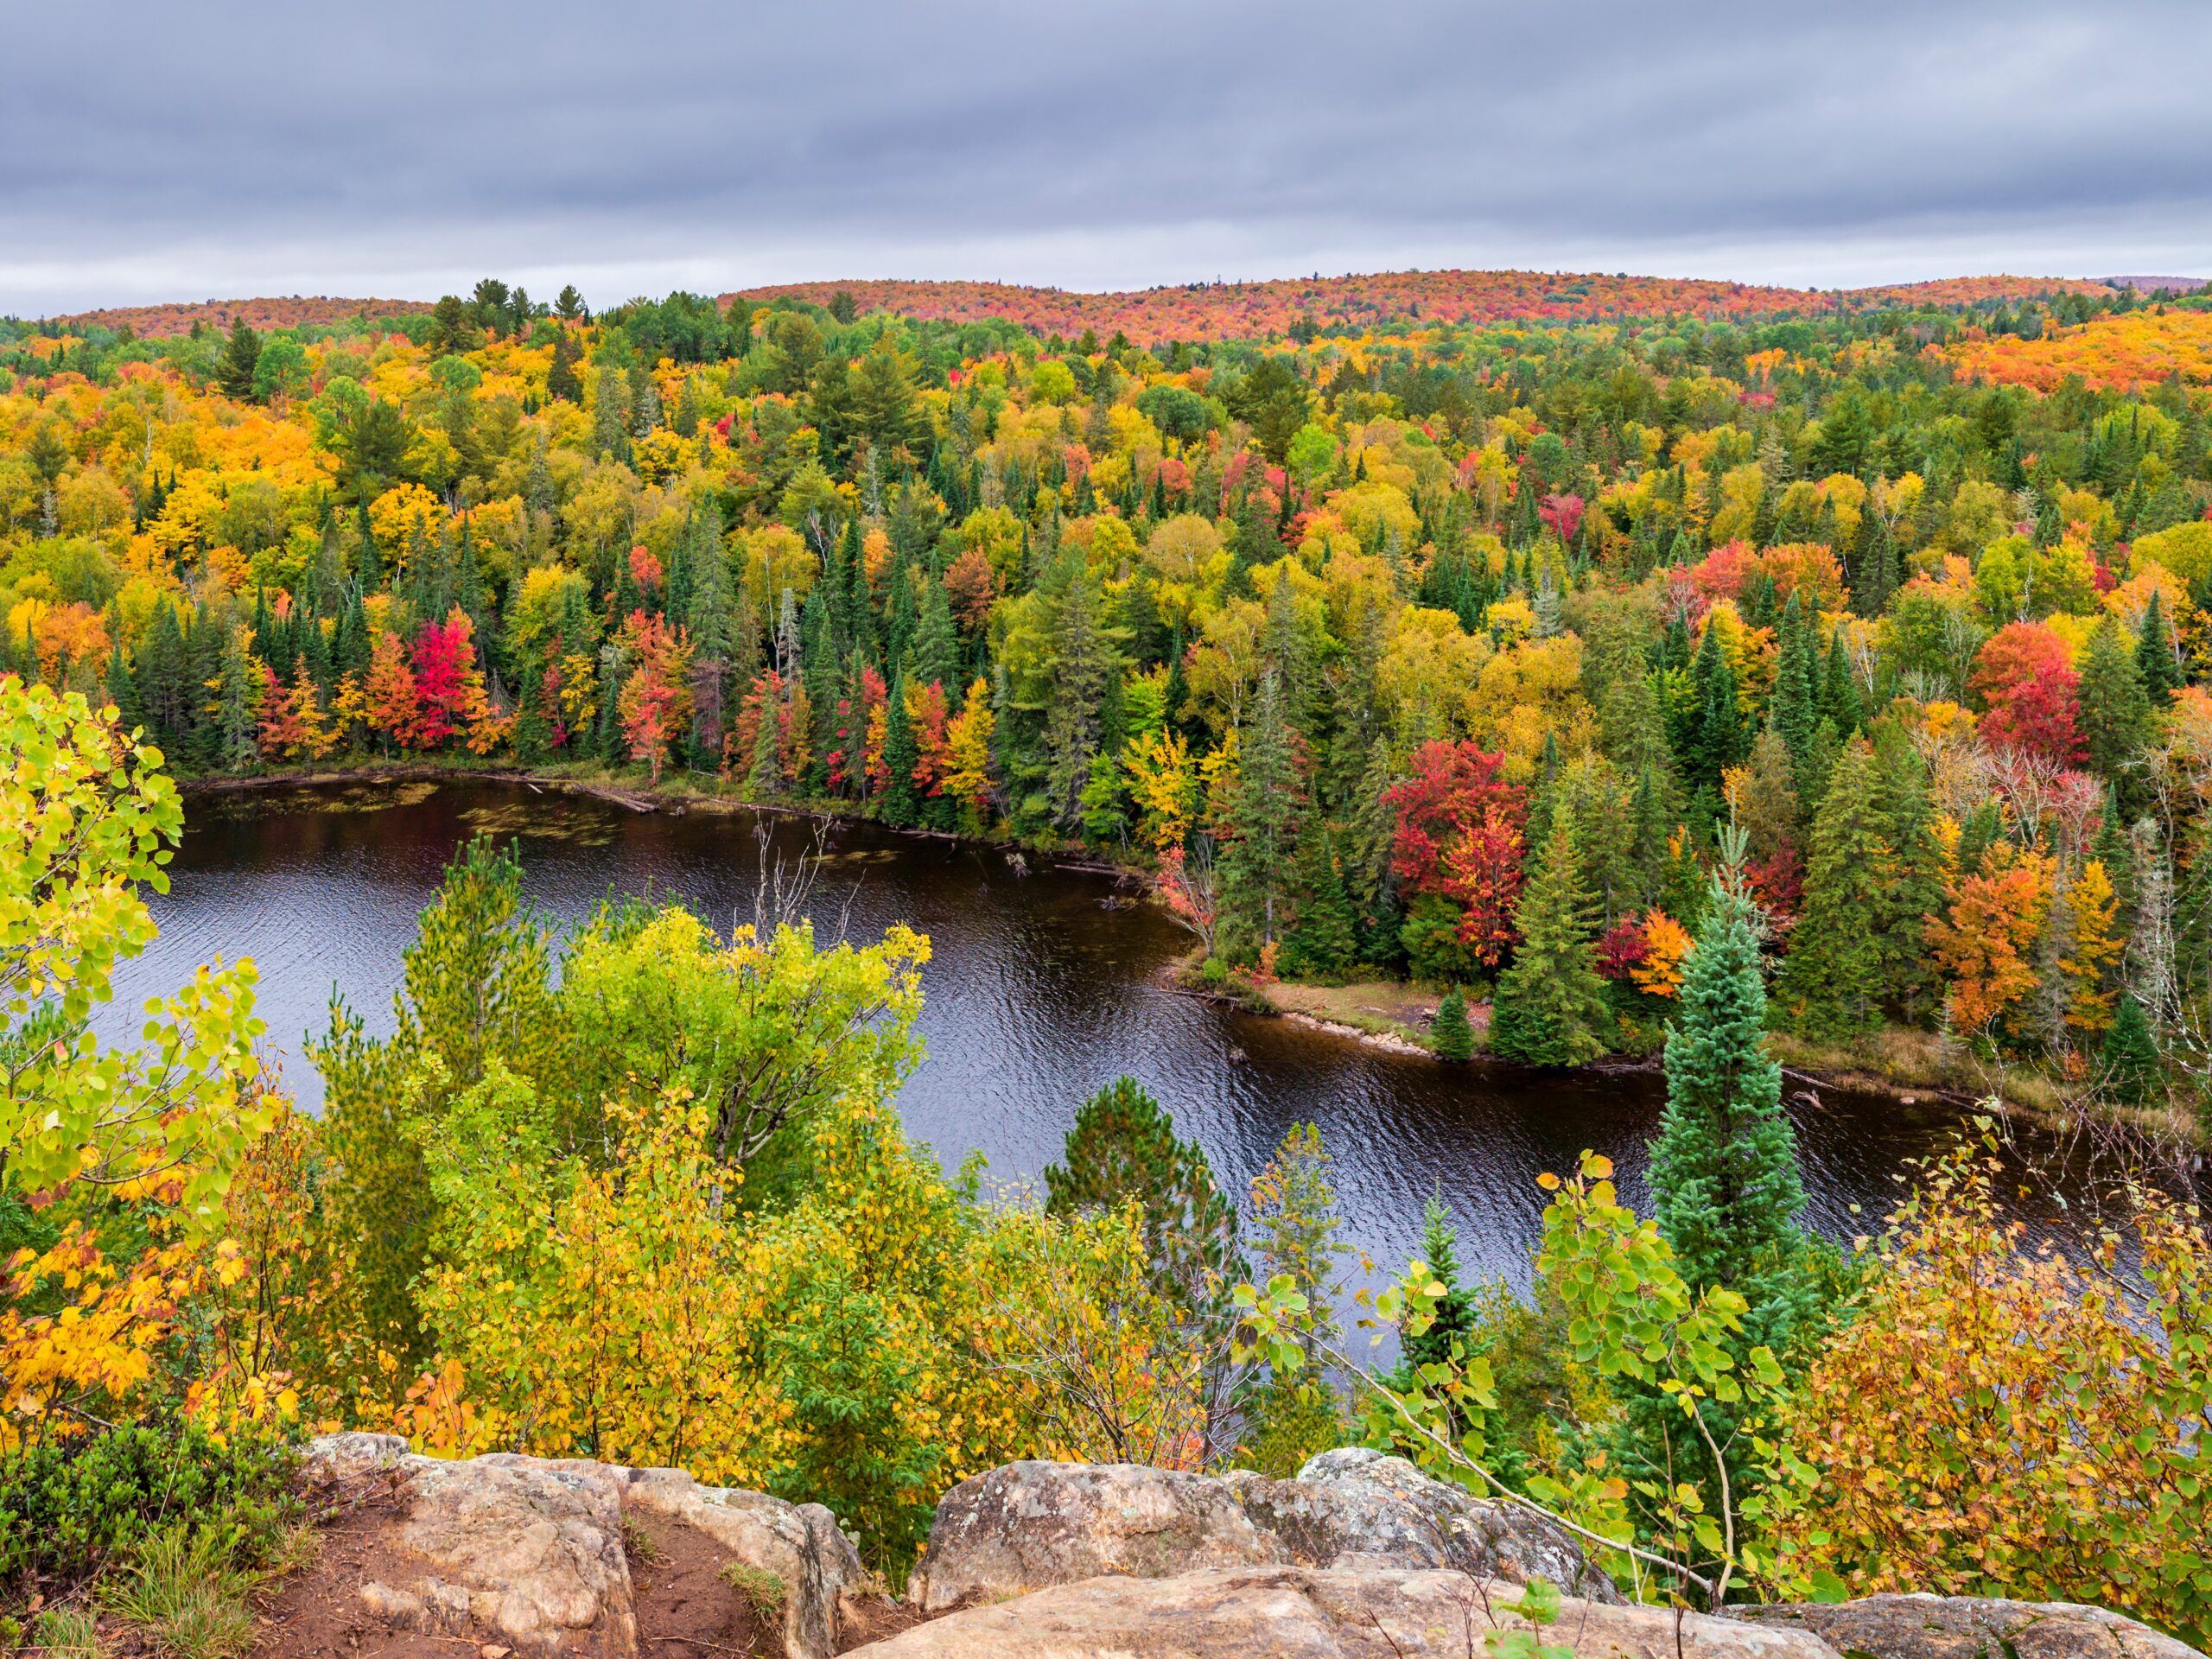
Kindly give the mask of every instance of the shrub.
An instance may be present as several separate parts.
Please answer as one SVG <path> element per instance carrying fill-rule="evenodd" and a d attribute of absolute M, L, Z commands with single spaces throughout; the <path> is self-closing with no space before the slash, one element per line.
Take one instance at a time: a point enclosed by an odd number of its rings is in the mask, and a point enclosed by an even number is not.
<path fill-rule="evenodd" d="M 238 1435 L 220 1443 L 194 1424 L 149 1421 L 67 1443 L 29 1446 L 0 1460 L 0 1584 L 27 1577 L 44 1580 L 80 1582 L 117 1555 L 129 1554 L 165 1529 L 184 1523 L 213 1529 L 244 1554 L 256 1555 L 271 1548 L 298 1506 L 288 1490 L 296 1463 L 293 1449 L 280 1440 Z"/>

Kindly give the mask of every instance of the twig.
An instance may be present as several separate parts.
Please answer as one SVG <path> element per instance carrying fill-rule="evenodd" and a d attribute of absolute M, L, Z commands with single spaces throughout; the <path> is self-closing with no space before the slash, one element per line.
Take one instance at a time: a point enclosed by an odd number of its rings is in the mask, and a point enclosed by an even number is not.
<path fill-rule="evenodd" d="M 1580 1525 L 1519 1492 L 1414 1417 L 1397 1393 L 1370 1378 L 1368 1384 L 1390 1403 L 1396 1414 L 1411 1430 L 1445 1453 L 1452 1462 L 1480 1476 L 1507 1503 L 1519 1506 L 1606 1550 L 1624 1554 L 1674 1574 L 1696 1586 L 1710 1601 L 1713 1589 L 1710 1582 L 1687 1567 L 1631 1544 L 1611 1539 Z M 1323 1350 L 1347 1370 L 1356 1370 L 1355 1363 L 1333 1349 Z"/>

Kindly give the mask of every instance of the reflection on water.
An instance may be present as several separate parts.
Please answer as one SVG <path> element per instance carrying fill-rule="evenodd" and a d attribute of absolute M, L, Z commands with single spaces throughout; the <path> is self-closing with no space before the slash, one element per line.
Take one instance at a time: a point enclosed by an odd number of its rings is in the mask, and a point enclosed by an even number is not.
<path fill-rule="evenodd" d="M 997 1180 L 1030 1183 L 1056 1154 L 1077 1103 L 1125 1071 L 1147 1084 L 1206 1149 L 1226 1188 L 1238 1194 L 1292 1122 L 1313 1119 L 1336 1157 L 1350 1242 L 1393 1267 L 1417 1247 L 1422 1198 L 1437 1189 L 1459 1222 L 1463 1262 L 1522 1282 L 1542 1204 L 1534 1177 L 1594 1147 L 1617 1160 L 1629 1196 L 1640 1201 L 1645 1144 L 1656 1129 L 1662 1086 L 1653 1075 L 1547 1077 L 1392 1056 L 1278 1021 L 1236 1014 L 1161 988 L 1158 972 L 1185 940 L 1154 907 L 1129 904 L 1111 877 L 1039 868 L 1025 876 L 999 851 L 845 825 L 830 829 L 810 908 L 818 927 L 865 939 L 902 920 L 931 938 L 922 1020 L 930 1052 L 899 1098 L 908 1128 L 950 1166 L 980 1148 Z M 529 892 L 556 922 L 572 925 L 609 893 L 679 897 L 720 928 L 753 917 L 763 828 L 772 855 L 792 861 L 809 850 L 815 831 L 805 821 L 742 813 L 640 814 L 601 801 L 505 785 L 465 783 L 194 797 L 156 947 L 117 977 L 121 1007 L 181 982 L 201 960 L 251 955 L 261 968 L 263 1011 L 296 1094 L 312 1103 L 321 1084 L 299 1052 L 302 1036 L 323 1027 L 334 989 L 386 1032 L 404 948 L 456 845 L 478 831 L 520 839 Z M 1958 1122 L 1949 1108 L 1792 1090 L 1813 1224 L 1839 1238 L 1877 1230 L 1905 1160 L 1934 1150 Z M 2041 1198 L 2018 1199 L 2033 1230 L 2063 1227 L 2065 1217 Z M 126 1036 L 136 1020 L 111 1008 L 105 1035 Z"/>

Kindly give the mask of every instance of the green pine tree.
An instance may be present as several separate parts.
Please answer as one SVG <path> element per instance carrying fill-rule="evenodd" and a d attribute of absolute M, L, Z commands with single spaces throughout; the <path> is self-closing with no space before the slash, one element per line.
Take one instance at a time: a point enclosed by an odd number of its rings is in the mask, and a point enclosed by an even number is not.
<path fill-rule="evenodd" d="M 1356 915 L 1337 866 L 1333 838 L 1320 812 L 1310 810 L 1300 836 L 1294 861 L 1295 915 L 1285 936 L 1286 967 L 1297 974 L 1325 976 L 1340 973 L 1357 957 Z"/>
<path fill-rule="evenodd" d="M 2182 683 L 2182 676 L 2174 654 L 2171 630 L 2164 617 L 2161 595 L 2155 587 L 2145 611 L 2136 652 L 2145 693 L 2154 712 L 2164 709 Z"/>
<path fill-rule="evenodd" d="M 1885 985 L 1883 938 L 1876 923 L 1883 906 L 1882 880 L 1891 852 L 1876 798 L 1873 750 L 1863 738 L 1847 744 L 1814 817 L 1802 908 L 1778 986 L 1794 1027 L 1813 1036 L 1838 1036 L 1871 1030 L 1878 1025 Z"/>
<path fill-rule="evenodd" d="M 1236 1208 L 1220 1191 L 1202 1147 L 1177 1138 L 1171 1117 L 1147 1090 L 1124 1075 L 1096 1093 L 1078 1110 L 1064 1147 L 1063 1161 L 1045 1170 L 1047 1213 L 1068 1215 L 1137 1203 L 1142 1209 L 1145 1236 L 1154 1279 L 1160 1290 L 1195 1314 L 1217 1319 L 1226 1313 L 1230 1289 L 1244 1273 Z"/>
<path fill-rule="evenodd" d="M 1780 1104 L 1781 1070 L 1764 1048 L 1766 1000 L 1762 979 L 1757 908 L 1736 879 L 1715 884 L 1707 918 L 1685 965 L 1678 1014 L 1670 1023 L 1665 1047 L 1668 1100 L 1649 1173 L 1657 1224 L 1692 1287 L 1721 1286 L 1743 1292 L 1796 1262 L 1804 1243 L 1797 1222 L 1805 1203 L 1793 1129 Z M 1779 1347 L 1789 1340 L 1787 1329 L 1765 1330 L 1768 1316 L 1756 1310 L 1745 1319 L 1748 1339 Z"/>
<path fill-rule="evenodd" d="M 2131 991 L 2122 990 L 2115 1007 L 2113 1024 L 2105 1035 L 2101 1055 L 2105 1082 L 2117 1099 L 2129 1104 L 2144 1104 L 2154 1096 L 2160 1084 L 2164 1060 L 2139 1002 Z"/>
<path fill-rule="evenodd" d="M 216 374 L 217 384 L 226 396 L 240 401 L 250 400 L 254 397 L 255 373 L 261 352 L 261 340 L 241 313 L 234 319 Z"/>
<path fill-rule="evenodd" d="M 1749 737 L 1739 706 L 1734 671 L 1719 644 L 1717 629 L 1708 627 L 1692 665 L 1693 724 L 1681 758 L 1692 784 L 1718 791 L 1725 769 L 1740 764 L 1748 753 Z"/>
<path fill-rule="evenodd" d="M 879 799 L 879 811 L 884 822 L 900 827 L 914 825 L 919 819 L 919 800 L 912 776 L 920 754 L 906 702 L 906 680 L 902 674 L 889 689 L 882 759 L 888 776 Z"/>
<path fill-rule="evenodd" d="M 1745 1299 L 1741 1329 L 1727 1344 L 1738 1370 L 1745 1370 L 1755 1347 L 1784 1357 L 1808 1333 L 1819 1313 L 1819 1280 L 1799 1220 L 1805 1201 L 1793 1128 L 1780 1103 L 1781 1071 L 1764 1049 L 1765 999 L 1761 976 L 1758 912 L 1742 886 L 1743 835 L 1723 831 L 1724 877 L 1713 883 L 1706 919 L 1686 963 L 1678 1013 L 1669 1026 L 1665 1049 L 1668 1100 L 1649 1168 L 1656 1222 L 1691 1291 L 1726 1290 Z M 1699 1402 L 1700 1414 L 1726 1462 L 1726 1491 L 1710 1445 L 1689 1426 L 1677 1399 L 1656 1389 L 1630 1387 L 1612 1445 L 1637 1503 L 1644 1485 L 1696 1484 L 1708 1515 L 1731 1502 L 1737 1510 L 1758 1491 L 1760 1471 L 1741 1421 L 1739 1402 L 1715 1395 Z"/>
<path fill-rule="evenodd" d="M 1605 1053 L 1611 1023 L 1604 982 L 1596 973 L 1592 914 L 1580 877 L 1580 860 L 1569 823 L 1562 817 L 1536 855 L 1534 869 L 1516 910 L 1515 925 L 1522 938 L 1511 965 L 1498 981 L 1493 1007 L 1491 1046 L 1494 1053 L 1535 1065 L 1563 1066 L 1583 1064 Z"/>
<path fill-rule="evenodd" d="M 1440 1001 L 1431 1028 L 1431 1046 L 1438 1059 L 1451 1062 L 1463 1062 L 1471 1058 L 1474 1048 L 1474 1036 L 1468 1015 L 1467 1001 L 1463 990 L 1455 985 L 1449 989 Z"/>
<path fill-rule="evenodd" d="M 1402 1341 L 1402 1362 L 1407 1369 L 1450 1362 L 1455 1343 L 1465 1344 L 1475 1332 L 1474 1301 L 1462 1285 L 1462 1270 L 1456 1258 L 1456 1233 L 1437 1189 L 1425 1200 L 1421 1258 L 1446 1294 L 1435 1302 L 1432 1321 L 1424 1332 L 1406 1333 Z"/>
<path fill-rule="evenodd" d="M 1229 815 L 1234 833 L 1220 859 L 1223 950 L 1233 957 L 1250 954 L 1280 938 L 1287 919 L 1292 888 L 1291 855 L 1297 826 L 1306 808 L 1283 709 L 1280 680 L 1272 669 L 1263 672 L 1250 717 L 1245 724 Z"/>
<path fill-rule="evenodd" d="M 2131 650 L 2125 642 L 2119 620 L 2108 613 L 2093 631 L 2082 656 L 2077 694 L 2080 721 L 2089 766 L 2112 785 L 2129 779 L 2133 764 L 2151 736 L 2151 704 L 2145 690 L 2139 649 Z"/>
<path fill-rule="evenodd" d="M 962 690 L 957 639 L 944 582 L 933 578 L 925 580 L 920 599 L 913 646 L 912 671 L 917 683 L 925 687 L 932 683 L 942 684 L 951 696 Z"/>
<path fill-rule="evenodd" d="M 1769 707 L 1769 728 L 1783 739 L 1794 765 L 1802 766 L 1821 712 L 1820 665 L 1813 646 L 1810 623 L 1802 612 L 1798 595 L 1793 591 L 1784 608 L 1779 627 L 1780 642 L 1774 686 Z"/>
<path fill-rule="evenodd" d="M 1820 712 L 1831 721 L 1840 736 L 1849 737 L 1863 723 L 1864 713 L 1855 677 L 1852 670 L 1842 627 L 1834 631 L 1827 658 Z"/>

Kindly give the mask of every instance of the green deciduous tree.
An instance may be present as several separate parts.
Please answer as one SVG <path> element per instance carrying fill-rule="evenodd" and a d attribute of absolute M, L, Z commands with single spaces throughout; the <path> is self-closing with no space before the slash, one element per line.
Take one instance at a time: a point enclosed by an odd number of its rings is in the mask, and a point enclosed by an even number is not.
<path fill-rule="evenodd" d="M 149 1005 L 140 1043 L 123 1048 L 102 1045 L 90 1030 L 93 1011 L 111 999 L 114 969 L 145 950 L 156 931 L 141 889 L 168 890 L 166 866 L 183 820 L 176 788 L 162 772 L 162 756 L 77 694 L 26 686 L 11 675 L 0 680 L 0 1052 L 5 1055 L 8 1087 L 0 1102 L 0 1202 L 77 1183 L 102 1189 L 175 1177 L 184 1181 L 180 1212 L 193 1228 L 212 1226 L 237 1160 L 271 1118 L 251 1045 L 264 1027 L 255 1014 L 252 963 L 201 969 L 184 988 Z"/>

